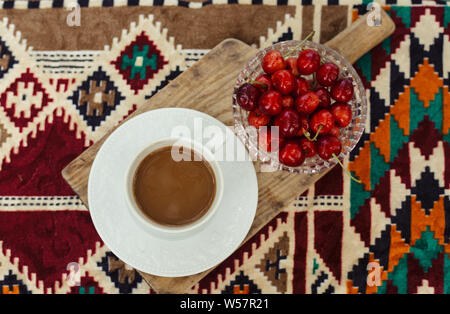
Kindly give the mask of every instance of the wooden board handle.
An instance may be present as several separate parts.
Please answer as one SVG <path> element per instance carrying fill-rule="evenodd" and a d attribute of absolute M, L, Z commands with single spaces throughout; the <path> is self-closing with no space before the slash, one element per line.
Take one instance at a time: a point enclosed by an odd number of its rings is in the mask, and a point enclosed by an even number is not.
<path fill-rule="evenodd" d="M 350 26 L 329 41 L 325 43 L 325 45 L 337 51 L 343 56 L 352 64 L 367 52 L 380 43 L 394 32 L 395 28 L 395 24 L 387 13 L 383 10 L 380 11 L 381 17 L 381 25 L 377 26 L 369 26 L 367 22 L 367 18 L 369 15 L 374 13 L 370 11 L 350 25 Z"/>

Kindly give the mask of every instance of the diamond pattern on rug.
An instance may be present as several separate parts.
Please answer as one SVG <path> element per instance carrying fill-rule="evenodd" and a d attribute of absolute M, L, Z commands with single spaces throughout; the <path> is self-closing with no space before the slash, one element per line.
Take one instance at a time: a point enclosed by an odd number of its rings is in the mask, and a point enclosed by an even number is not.
<path fill-rule="evenodd" d="M 428 59 L 424 59 L 424 63 L 418 67 L 419 69 L 415 76 L 411 80 L 411 86 L 416 94 L 418 99 L 424 103 L 424 107 L 428 108 L 430 106 L 430 102 L 434 100 L 436 96 L 443 84 L 443 81 L 434 70 L 433 65 L 430 65 Z"/>
<path fill-rule="evenodd" d="M 149 38 L 144 31 L 123 50 L 116 60 L 111 62 L 134 91 L 135 95 L 144 88 L 144 87 L 153 76 L 168 63 L 157 47 Z"/>
<path fill-rule="evenodd" d="M 435 123 L 429 120 L 428 116 L 425 116 L 423 120 L 419 123 L 416 129 L 410 136 L 410 141 L 414 143 L 414 147 L 419 148 L 421 155 L 425 157 L 426 160 L 429 160 L 430 157 L 440 141 L 442 140 L 442 135 L 435 127 Z"/>
<path fill-rule="evenodd" d="M 426 167 L 425 172 L 422 172 L 421 178 L 415 182 L 415 186 L 411 190 L 412 193 L 416 195 L 416 200 L 421 203 L 421 208 L 424 209 L 426 214 L 429 215 L 431 210 L 434 206 L 435 202 L 439 200 L 440 195 L 444 194 L 444 188 L 439 186 L 439 182 L 435 178 L 429 167 Z"/>
<path fill-rule="evenodd" d="M 425 14 L 420 15 L 420 19 L 411 30 L 414 34 L 414 36 L 418 38 L 420 44 L 423 45 L 425 50 L 429 50 L 432 45 L 439 36 L 443 33 L 443 28 L 441 27 L 439 18 L 436 15 L 432 14 L 430 9 L 426 9 Z"/>
<path fill-rule="evenodd" d="M 52 99 L 32 72 L 28 69 L 24 73 L 11 84 L 0 96 L 0 106 L 2 106 L 10 120 L 21 130 L 29 124 L 49 102 L 54 101 Z"/>
<path fill-rule="evenodd" d="M 434 232 L 430 231 L 429 225 L 427 226 L 426 231 L 423 231 L 420 239 L 418 239 L 413 247 L 411 247 L 410 251 L 414 256 L 414 258 L 418 260 L 420 265 L 423 267 L 424 272 L 428 272 L 428 269 L 432 266 L 432 262 L 438 257 L 439 253 L 443 252 L 443 247 L 439 245 L 439 241 L 434 238 Z"/>
<path fill-rule="evenodd" d="M 97 71 L 96 71 L 85 80 L 69 98 L 76 107 L 87 123 L 94 131 L 116 107 L 125 98 L 103 70 L 100 66 Z"/>

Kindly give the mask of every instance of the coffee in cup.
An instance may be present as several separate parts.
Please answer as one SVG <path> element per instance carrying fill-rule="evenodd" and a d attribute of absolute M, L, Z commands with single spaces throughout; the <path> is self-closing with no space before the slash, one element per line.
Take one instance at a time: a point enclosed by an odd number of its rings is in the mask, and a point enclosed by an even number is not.
<path fill-rule="evenodd" d="M 210 210 L 216 196 L 217 183 L 215 175 L 212 167 L 201 154 L 190 148 L 182 146 L 165 146 L 152 151 L 140 162 L 135 171 L 132 183 L 132 193 L 137 206 L 145 217 L 162 226 L 177 227 L 191 224 L 200 219 Z"/>

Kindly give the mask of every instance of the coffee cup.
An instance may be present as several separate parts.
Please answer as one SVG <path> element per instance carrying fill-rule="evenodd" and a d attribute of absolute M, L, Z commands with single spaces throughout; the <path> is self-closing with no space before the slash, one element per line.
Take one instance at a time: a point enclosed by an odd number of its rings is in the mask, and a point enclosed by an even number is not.
<path fill-rule="evenodd" d="M 126 172 L 126 178 L 125 197 L 127 205 L 134 219 L 138 222 L 140 226 L 151 232 L 160 232 L 170 234 L 182 233 L 199 229 L 214 215 L 221 201 L 223 193 L 223 174 L 218 162 L 215 160 L 214 155 L 207 147 L 189 138 L 185 137 L 178 138 L 170 137 L 150 144 L 137 154 Z M 166 221 L 158 220 L 155 215 L 150 215 L 143 207 L 142 200 L 138 199 L 142 196 L 142 189 L 136 188 L 137 177 L 142 166 L 148 159 L 169 147 L 172 149 L 172 154 L 182 147 L 184 152 L 189 151 L 194 152 L 196 157 L 200 156 L 204 164 L 210 171 L 214 178 L 214 183 L 213 194 L 207 208 L 204 209 L 204 213 L 197 218 L 184 224 L 168 223 Z M 198 158 L 194 160 L 179 160 L 180 155 L 171 155 L 175 157 L 173 161 L 169 161 L 176 169 L 184 165 L 174 164 L 177 162 L 187 163 L 192 162 L 199 162 Z M 156 213 L 163 218 L 165 212 L 173 209 L 160 207 L 151 209 Z M 183 203 L 183 195 L 177 194 L 180 199 L 173 201 L 178 201 L 178 205 Z M 159 168 L 153 168 L 161 176 L 165 175 L 163 171 Z M 151 178 L 151 170 L 146 170 L 147 179 Z M 144 195 L 151 203 L 151 190 L 148 195 Z M 159 194 L 154 194 L 155 198 L 159 198 Z M 183 208 L 177 208 L 178 214 Z M 155 192 L 161 186 L 156 186 Z M 173 175 L 171 171 L 167 176 Z M 183 164 L 188 167 L 193 165 Z M 184 157 L 192 155 L 184 154 Z M 170 179 L 178 179 L 176 178 L 167 178 Z M 166 191 L 170 193 L 170 189 Z M 195 199 L 193 204 L 195 207 Z"/>

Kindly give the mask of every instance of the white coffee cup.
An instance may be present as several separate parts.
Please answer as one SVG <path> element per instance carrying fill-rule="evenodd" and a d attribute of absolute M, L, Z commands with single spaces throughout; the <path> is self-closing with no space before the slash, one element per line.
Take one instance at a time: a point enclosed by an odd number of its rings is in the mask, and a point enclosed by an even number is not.
<path fill-rule="evenodd" d="M 132 215 L 139 223 L 142 227 L 151 232 L 156 232 L 170 234 L 177 234 L 201 228 L 215 213 L 221 201 L 223 193 L 223 176 L 221 168 L 214 158 L 214 154 L 207 148 L 203 145 L 189 138 L 167 138 L 151 144 L 141 151 L 131 163 L 126 173 L 126 191 L 125 196 L 128 207 Z M 201 156 L 210 165 L 215 177 L 215 185 L 216 189 L 213 201 L 208 211 L 200 218 L 188 224 L 179 226 L 170 226 L 160 224 L 152 220 L 144 214 L 137 204 L 133 192 L 133 181 L 136 170 L 145 157 L 154 151 L 164 147 L 171 147 L 173 146 L 178 147 L 182 146 L 193 150 Z"/>

